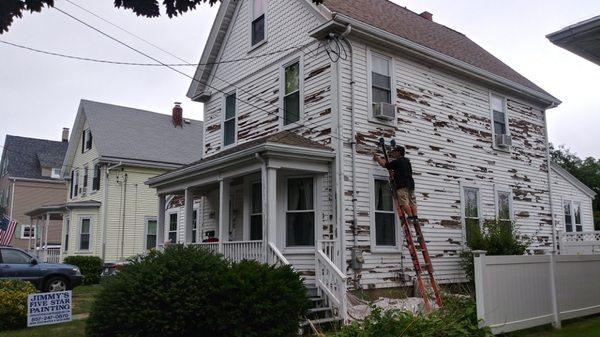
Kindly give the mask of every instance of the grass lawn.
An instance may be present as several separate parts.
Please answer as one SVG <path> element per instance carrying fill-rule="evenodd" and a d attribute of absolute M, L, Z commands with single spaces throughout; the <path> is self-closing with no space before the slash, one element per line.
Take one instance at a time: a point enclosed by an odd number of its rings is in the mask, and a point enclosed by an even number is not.
<path fill-rule="evenodd" d="M 84 313 L 89 313 L 91 309 L 91 305 L 94 303 L 95 297 L 101 289 L 101 285 L 88 285 L 76 287 L 73 291 L 73 306 L 72 315 Z"/>
<path fill-rule="evenodd" d="M 0 332 L 0 337 L 85 337 L 85 320 L 78 320 L 61 324 L 49 325 L 12 331 Z"/>
<path fill-rule="evenodd" d="M 558 330 L 546 327 L 547 328 L 536 328 L 528 330 L 525 332 L 518 332 L 505 335 L 512 337 L 587 337 L 600 337 L 600 316 L 596 316 L 594 317 L 571 320 L 572 321 L 563 322 L 562 329 Z"/>

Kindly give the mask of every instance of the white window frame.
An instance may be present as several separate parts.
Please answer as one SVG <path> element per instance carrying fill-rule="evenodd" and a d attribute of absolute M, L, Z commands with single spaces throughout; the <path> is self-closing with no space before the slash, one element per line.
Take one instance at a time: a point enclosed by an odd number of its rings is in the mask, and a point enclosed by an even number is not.
<path fill-rule="evenodd" d="M 253 27 L 252 23 L 257 18 L 254 18 L 254 10 L 255 0 L 250 0 L 249 3 L 248 24 L 249 30 L 248 28 L 248 33 L 249 49 L 248 53 L 249 53 L 257 49 L 267 43 L 268 39 L 268 28 L 269 24 L 268 19 L 268 0 L 263 0 L 264 8 L 264 38 L 260 41 L 255 44 L 252 43 L 252 35 Z"/>
<path fill-rule="evenodd" d="M 229 91 L 222 95 L 222 105 L 221 128 L 221 143 L 223 149 L 235 146 L 238 142 L 238 136 L 237 138 L 238 130 L 238 119 L 239 113 L 238 98 L 238 94 L 236 90 L 232 90 L 234 91 Z M 230 144 L 225 145 L 225 122 L 234 119 L 234 141 Z M 227 119 L 226 118 L 227 97 L 236 94 L 235 105 L 235 114 L 233 118 Z"/>
<path fill-rule="evenodd" d="M 37 228 L 35 225 L 29 224 L 24 224 L 20 226 L 20 239 L 35 239 L 36 237 L 36 232 Z M 25 236 L 25 229 L 28 228 L 30 229 L 30 235 L 32 236 Z M 31 235 L 31 231 L 33 228 L 33 235 Z"/>
<path fill-rule="evenodd" d="M 563 215 L 562 220 L 564 223 L 564 231 L 567 233 L 573 233 L 582 232 L 584 228 L 583 223 L 582 202 L 577 200 L 567 199 L 562 199 L 562 211 Z M 567 231 L 565 219 L 567 215 L 564 211 L 567 203 L 569 206 L 572 230 L 573 231 Z M 580 217 L 580 223 L 576 223 L 575 208 L 575 204 L 579 205 Z M 578 225 L 581 229 L 581 231 L 576 230 Z"/>
<path fill-rule="evenodd" d="M 372 123 L 388 126 L 397 126 L 397 115 L 392 120 L 388 121 L 381 119 L 375 118 L 373 114 L 373 110 L 372 103 L 373 99 L 372 92 L 372 54 L 388 59 L 390 63 L 390 83 L 391 89 L 390 100 L 391 100 L 390 104 L 397 106 L 396 101 L 395 91 L 396 87 L 395 82 L 395 66 L 394 57 L 391 55 L 368 47 L 367 52 L 367 107 L 368 111 L 367 120 Z"/>
<path fill-rule="evenodd" d="M 284 222 L 283 239 L 284 253 L 291 253 L 314 252 L 320 234 L 317 214 L 319 209 L 317 202 L 319 201 L 317 192 L 320 185 L 318 179 L 315 175 L 292 175 L 290 176 L 286 176 L 284 180 L 285 183 L 284 188 L 284 198 L 283 221 Z M 312 211 L 314 218 L 314 240 L 313 245 L 299 246 L 287 246 L 287 215 L 289 211 L 288 208 L 288 197 L 289 179 L 304 179 L 309 178 L 313 180 L 313 209 L 311 210 L 291 211 L 294 213 L 303 213 Z"/>
<path fill-rule="evenodd" d="M 64 218 L 64 229 L 63 234 L 64 232 L 64 237 L 63 248 L 66 253 L 68 251 L 70 246 L 69 242 L 71 238 L 70 231 L 71 224 L 70 219 L 68 216 Z"/>
<path fill-rule="evenodd" d="M 463 243 L 463 247 L 467 247 L 467 231 L 465 209 L 465 188 L 477 189 L 478 193 L 477 208 L 478 206 L 478 221 L 480 229 L 482 228 L 483 220 L 482 195 L 482 186 L 474 183 L 461 182 L 459 183 L 460 193 L 460 199 L 461 203 L 460 206 L 462 229 Z"/>
<path fill-rule="evenodd" d="M 61 175 L 61 169 L 59 168 L 52 168 L 51 171 L 51 178 L 58 179 L 60 179 Z"/>
<path fill-rule="evenodd" d="M 92 241 L 93 235 L 93 220 L 94 220 L 93 216 L 87 215 L 81 215 L 78 219 L 78 226 L 76 247 L 77 252 L 91 252 L 93 249 L 93 239 Z M 82 232 L 82 228 L 83 220 L 89 220 L 89 234 L 88 232 L 89 238 L 89 245 L 88 249 L 81 249 L 81 238 Z"/>
<path fill-rule="evenodd" d="M 80 171 L 77 167 L 74 171 L 72 184 L 73 192 L 73 198 L 79 197 L 81 194 L 79 190 L 80 185 Z M 74 182 L 74 186 L 73 184 Z"/>
<path fill-rule="evenodd" d="M 100 190 L 101 186 L 100 187 L 100 183 L 102 180 L 102 168 L 99 163 L 98 161 L 94 162 L 93 162 L 91 166 L 92 167 L 91 172 L 92 170 L 91 179 L 91 194 L 95 193 Z M 96 167 L 98 167 L 98 171 L 99 179 L 98 189 L 94 189 L 94 183 L 95 177 Z"/>
<path fill-rule="evenodd" d="M 491 126 L 492 142 L 492 146 L 495 150 L 506 151 L 510 151 L 511 146 L 504 148 L 498 147 L 496 144 L 496 135 L 494 123 L 494 112 L 492 104 L 492 100 L 493 96 L 495 96 L 502 99 L 503 103 L 506 131 L 506 135 L 510 137 L 511 135 L 509 124 L 509 115 L 508 111 L 507 96 L 499 94 L 495 92 L 489 92 L 489 109 Z"/>
<path fill-rule="evenodd" d="M 513 198 L 513 194 L 512 190 L 508 187 L 506 186 L 502 186 L 494 185 L 494 203 L 495 215 L 497 220 L 509 220 L 514 223 L 514 217 Z M 500 219 L 499 216 L 499 209 L 498 200 L 499 202 L 498 193 L 500 193 L 501 192 L 508 193 L 509 195 L 509 219 Z"/>
<path fill-rule="evenodd" d="M 376 240 L 376 220 L 375 189 L 375 180 L 389 181 L 389 175 L 386 176 L 383 172 L 372 172 L 370 182 L 371 199 L 370 206 L 370 220 L 371 226 L 370 230 L 371 244 L 371 251 L 374 253 L 396 253 L 401 252 L 403 235 L 398 216 L 395 210 L 395 205 L 393 204 L 394 221 L 395 229 L 395 246 L 385 246 L 377 245 Z"/>
<path fill-rule="evenodd" d="M 173 232 L 175 232 L 175 242 L 170 243 L 175 244 L 179 242 L 179 229 L 180 215 L 178 210 L 174 210 L 172 211 L 166 212 L 165 227 L 165 232 L 166 230 L 165 237 L 165 241 L 169 240 L 169 234 Z M 177 224 L 175 231 L 170 230 L 170 223 L 171 215 L 174 215 L 173 214 L 177 215 L 177 220 L 176 224 Z"/>
<path fill-rule="evenodd" d="M 89 172 L 90 172 L 88 163 L 87 165 L 86 163 L 82 168 L 82 176 L 81 195 L 85 197 L 88 193 L 88 189 L 90 188 L 89 183 L 89 176 L 90 178 Z"/>
<path fill-rule="evenodd" d="M 146 216 L 144 219 L 144 246 L 145 250 L 149 250 L 153 248 L 157 248 L 158 246 L 158 218 L 155 216 Z M 147 247 L 147 239 L 149 234 L 148 231 L 148 225 L 150 221 L 156 221 L 156 230 L 155 228 L 156 233 L 154 235 L 156 236 L 155 243 L 155 247 Z"/>
<path fill-rule="evenodd" d="M 91 130 L 89 127 L 83 131 L 84 135 L 83 140 L 84 141 L 82 145 L 83 149 L 83 153 L 84 153 L 92 149 L 93 145 L 92 143 L 88 149 L 87 145 L 89 140 L 89 135 L 91 135 Z"/>
<path fill-rule="evenodd" d="M 289 59 L 285 62 L 281 64 L 279 72 L 280 85 L 279 88 L 279 112 L 278 116 L 280 116 L 279 121 L 280 130 L 288 130 L 303 127 L 305 118 L 304 107 L 304 59 L 302 55 L 298 56 L 295 56 Z M 284 126 L 285 114 L 285 106 L 284 102 L 285 94 L 285 68 L 295 63 L 299 63 L 299 86 L 298 90 L 299 94 L 299 120 Z"/>
<path fill-rule="evenodd" d="M 259 213 L 252 213 L 253 206 L 252 191 L 253 186 L 257 184 L 261 185 L 261 199 L 262 197 L 262 181 L 259 179 L 252 179 L 247 182 L 247 189 L 246 193 L 248 200 L 247 204 L 248 206 L 248 218 L 246 226 L 247 230 L 245 230 L 244 236 L 246 240 L 251 240 L 251 225 L 253 216 L 261 215 L 261 220 L 262 218 L 264 222 L 264 218 L 263 208 L 262 206 Z M 265 235 L 264 230 L 261 226 L 262 236 L 263 238 Z"/>

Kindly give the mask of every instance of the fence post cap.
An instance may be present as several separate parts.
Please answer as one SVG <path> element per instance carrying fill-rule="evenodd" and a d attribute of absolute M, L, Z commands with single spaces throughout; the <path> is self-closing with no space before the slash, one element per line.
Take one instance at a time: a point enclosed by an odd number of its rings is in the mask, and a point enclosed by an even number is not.
<path fill-rule="evenodd" d="M 484 250 L 474 250 L 470 252 L 476 257 L 479 256 L 484 256 L 486 255 L 486 251 Z"/>

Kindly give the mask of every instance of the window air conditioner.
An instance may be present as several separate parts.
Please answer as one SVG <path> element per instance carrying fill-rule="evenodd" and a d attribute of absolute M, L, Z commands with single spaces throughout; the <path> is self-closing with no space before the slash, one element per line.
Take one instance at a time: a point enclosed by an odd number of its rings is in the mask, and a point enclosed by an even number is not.
<path fill-rule="evenodd" d="M 395 117 L 395 105 L 393 104 L 388 103 L 384 102 L 380 102 L 373 105 L 373 113 L 375 118 L 389 120 L 393 120 Z"/>
<path fill-rule="evenodd" d="M 496 145 L 499 147 L 509 147 L 512 145 L 512 141 L 511 136 L 504 134 L 500 135 L 497 135 L 496 138 Z"/>

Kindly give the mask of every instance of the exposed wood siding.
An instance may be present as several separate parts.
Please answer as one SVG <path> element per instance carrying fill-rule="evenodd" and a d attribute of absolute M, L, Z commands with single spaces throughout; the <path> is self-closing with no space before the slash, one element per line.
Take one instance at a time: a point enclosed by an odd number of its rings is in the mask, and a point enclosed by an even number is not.
<path fill-rule="evenodd" d="M 536 236 L 531 249 L 536 252 L 550 248 L 551 219 L 548 194 L 547 169 L 545 151 L 543 109 L 508 95 L 507 102 L 513 146 L 509 153 L 492 149 L 491 118 L 489 102 L 490 89 L 398 55 L 393 55 L 393 101 L 396 105 L 397 127 L 370 122 L 368 116 L 368 50 L 366 45 L 353 40 L 356 88 L 354 112 L 357 132 L 357 180 L 358 246 L 365 251 L 365 262 L 358 274 L 362 286 L 372 288 L 400 285 L 401 270 L 410 271 L 413 267 L 407 252 L 394 254 L 372 253 L 371 239 L 372 213 L 371 204 L 373 175 L 387 175 L 386 171 L 378 167 L 372 159 L 372 152 L 377 149 L 377 138 L 395 139 L 407 148 L 407 155 L 412 161 L 417 186 L 416 191 L 420 216 L 438 279 L 442 282 L 460 281 L 464 278 L 458 264 L 463 241 L 459 182 L 477 184 L 480 189 L 481 203 L 484 218 L 495 218 L 494 184 L 513 190 L 513 204 L 516 223 L 521 233 Z M 351 195 L 352 185 L 350 147 L 345 145 L 344 163 L 345 219 L 352 220 Z M 345 139 L 350 139 L 349 67 L 346 61 L 342 67 L 344 126 Z M 352 247 L 353 239 L 350 227 L 346 226 L 347 249 Z"/>
<path fill-rule="evenodd" d="M 563 204 L 567 200 L 581 203 L 581 218 L 583 227 L 583 231 L 593 231 L 594 229 L 592 199 L 578 188 L 553 170 L 552 171 L 552 187 L 555 222 L 556 228 L 565 232 L 565 222 Z"/>

